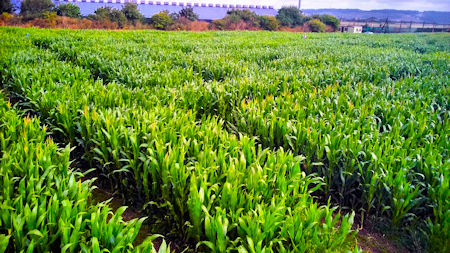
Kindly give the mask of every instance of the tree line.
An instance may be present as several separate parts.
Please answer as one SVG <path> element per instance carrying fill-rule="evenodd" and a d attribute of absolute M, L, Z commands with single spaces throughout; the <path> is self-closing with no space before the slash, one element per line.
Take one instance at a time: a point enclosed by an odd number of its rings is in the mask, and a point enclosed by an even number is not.
<path fill-rule="evenodd" d="M 23 0 L 20 7 L 20 13 L 18 17 L 22 22 L 38 19 L 42 19 L 54 25 L 58 17 L 66 17 L 74 19 L 79 19 L 83 18 L 101 24 L 105 24 L 110 28 L 126 28 L 130 27 L 151 28 L 163 30 L 267 30 L 271 31 L 295 29 L 314 32 L 337 31 L 339 27 L 340 23 L 339 19 L 331 15 L 314 15 L 310 16 L 304 15 L 297 7 L 284 7 L 279 10 L 277 16 L 264 15 L 260 16 L 253 12 L 247 9 L 242 10 L 238 9 L 229 10 L 224 18 L 215 20 L 210 22 L 198 21 L 199 17 L 191 7 L 184 8 L 177 13 L 170 13 L 167 11 L 162 11 L 154 15 L 150 18 L 145 18 L 139 10 L 137 5 L 133 3 L 126 3 L 121 10 L 109 7 L 99 7 L 94 13 L 82 18 L 80 9 L 77 5 L 70 3 L 56 5 L 50 0 Z M 0 13 L 13 13 L 15 10 L 10 0 L 0 0 Z M 5 20 L 11 17 L 6 14 L 2 14 L 2 18 Z"/>

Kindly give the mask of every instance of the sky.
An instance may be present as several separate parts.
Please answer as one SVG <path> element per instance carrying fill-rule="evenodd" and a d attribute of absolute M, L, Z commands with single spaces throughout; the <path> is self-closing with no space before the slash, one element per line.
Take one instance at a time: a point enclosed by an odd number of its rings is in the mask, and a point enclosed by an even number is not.
<path fill-rule="evenodd" d="M 412 10 L 427 11 L 425 10 L 446 11 L 450 11 L 450 0 L 302 0 L 302 8 L 306 9 L 329 8 L 339 8 L 348 9 L 346 8 L 367 10 L 374 9 L 391 9 Z M 181 0 L 187 2 L 214 3 L 258 5 L 270 5 L 279 8 L 283 6 L 298 6 L 298 0 Z"/>

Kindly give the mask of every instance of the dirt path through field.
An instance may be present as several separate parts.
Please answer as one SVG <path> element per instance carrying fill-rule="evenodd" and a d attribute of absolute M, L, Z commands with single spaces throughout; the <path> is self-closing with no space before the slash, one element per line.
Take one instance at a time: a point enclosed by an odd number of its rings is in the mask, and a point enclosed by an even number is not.
<path fill-rule="evenodd" d="M 361 230 L 359 230 L 357 237 L 357 243 L 359 248 L 365 252 L 378 253 L 389 253 L 393 252 L 398 253 L 408 253 L 409 251 L 405 248 L 395 243 L 392 239 L 385 235 L 381 233 L 377 232 L 370 228 L 364 228 Z"/>

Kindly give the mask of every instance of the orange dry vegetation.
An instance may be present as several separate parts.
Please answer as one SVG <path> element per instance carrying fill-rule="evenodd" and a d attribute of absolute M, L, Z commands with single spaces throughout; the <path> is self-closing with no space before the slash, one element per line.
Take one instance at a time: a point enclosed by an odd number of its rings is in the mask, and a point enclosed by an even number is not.
<path fill-rule="evenodd" d="M 209 29 L 209 23 L 205 21 L 192 21 L 188 26 L 188 30 L 191 31 L 208 31 Z"/>
<path fill-rule="evenodd" d="M 28 27 L 51 28 L 78 29 L 119 29 L 117 23 L 108 20 L 100 21 L 91 20 L 84 18 L 81 19 L 65 17 L 58 16 L 53 20 L 51 19 L 39 18 L 28 21 L 24 21 L 21 17 L 8 14 L 4 13 L 5 14 L 0 15 L 0 26 L 13 26 Z M 151 27 L 149 25 L 145 25 L 138 23 L 138 24 L 130 26 L 125 27 L 125 29 L 148 29 Z"/>
<path fill-rule="evenodd" d="M 284 26 L 280 28 L 281 31 L 290 32 L 309 32 L 309 27 L 305 25 L 301 26 L 297 26 L 292 28 L 290 27 L 286 27 Z"/>
<path fill-rule="evenodd" d="M 232 23 L 228 24 L 227 30 L 253 30 L 253 31 L 257 30 L 261 30 L 260 28 L 256 27 L 255 27 L 251 24 L 248 23 L 241 20 L 242 21 L 240 21 L 236 23 Z"/>
<path fill-rule="evenodd" d="M 13 15 L 6 13 L 0 14 L 0 26 L 10 26 L 31 27 L 50 28 L 73 29 L 105 29 L 112 30 L 121 29 L 117 23 L 108 20 L 100 21 L 92 20 L 84 18 L 81 19 L 57 16 L 53 19 L 40 18 L 28 21 L 24 21 L 20 16 Z M 184 18 L 180 18 L 176 23 L 169 28 L 169 30 L 180 31 L 178 30 L 189 31 L 199 31 L 197 32 L 212 30 L 217 30 L 215 26 L 208 22 L 204 21 L 190 21 Z M 241 20 L 240 22 L 227 24 L 226 30 L 249 30 L 254 31 L 261 30 L 261 28 L 252 26 L 252 25 Z M 288 32 L 311 32 L 307 24 L 293 28 L 289 27 L 280 27 L 278 30 Z M 138 22 L 136 25 L 127 24 L 123 29 L 153 29 L 152 25 L 144 24 Z M 326 32 L 332 32 L 333 30 L 328 26 Z"/>

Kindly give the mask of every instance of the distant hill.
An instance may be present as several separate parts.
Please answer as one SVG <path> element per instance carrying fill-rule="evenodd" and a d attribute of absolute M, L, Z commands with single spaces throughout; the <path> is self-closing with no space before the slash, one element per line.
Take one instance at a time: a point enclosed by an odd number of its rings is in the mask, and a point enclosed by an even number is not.
<path fill-rule="evenodd" d="M 345 9 L 301 9 L 304 13 L 309 15 L 316 14 L 330 14 L 335 16 L 343 20 L 348 21 L 362 20 L 377 21 L 383 21 L 387 18 L 392 21 L 409 21 L 421 23 L 423 22 L 427 23 L 442 24 L 450 24 L 450 12 L 426 11 L 422 12 L 418 11 L 398 10 L 389 9 L 381 10 L 373 10 Z"/>

